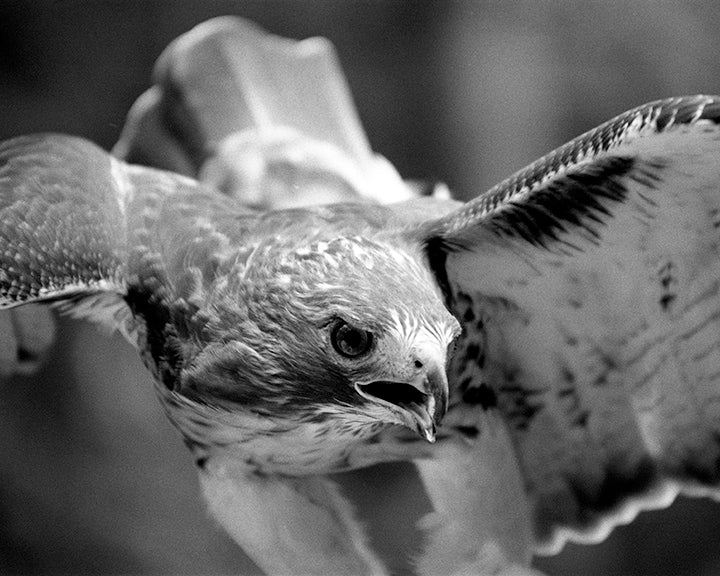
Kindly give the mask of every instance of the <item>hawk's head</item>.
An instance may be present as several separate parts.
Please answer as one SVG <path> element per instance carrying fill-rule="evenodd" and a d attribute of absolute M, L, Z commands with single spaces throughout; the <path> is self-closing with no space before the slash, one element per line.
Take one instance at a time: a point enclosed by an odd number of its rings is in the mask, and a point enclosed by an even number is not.
<path fill-rule="evenodd" d="M 348 434 L 359 436 L 378 430 L 378 424 L 400 424 L 412 429 L 433 442 L 436 426 L 447 408 L 448 386 L 445 370 L 447 350 L 459 332 L 459 324 L 443 305 L 443 299 L 417 246 L 396 237 L 325 235 L 282 241 L 276 237 L 257 248 L 244 267 L 216 288 L 209 305 L 214 320 L 206 325 L 203 338 L 207 344 L 184 373 L 181 386 L 183 393 L 234 409 L 243 408 L 268 416 L 320 421 L 333 418 Z"/>

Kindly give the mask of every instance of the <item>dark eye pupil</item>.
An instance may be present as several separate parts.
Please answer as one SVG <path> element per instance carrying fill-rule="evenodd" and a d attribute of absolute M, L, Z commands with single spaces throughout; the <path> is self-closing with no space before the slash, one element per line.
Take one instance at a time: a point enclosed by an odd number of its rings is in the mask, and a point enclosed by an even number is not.
<path fill-rule="evenodd" d="M 334 349 L 340 354 L 349 358 L 360 356 L 369 350 L 372 340 L 372 333 L 352 326 L 344 322 L 340 322 L 333 330 L 331 339 Z"/>

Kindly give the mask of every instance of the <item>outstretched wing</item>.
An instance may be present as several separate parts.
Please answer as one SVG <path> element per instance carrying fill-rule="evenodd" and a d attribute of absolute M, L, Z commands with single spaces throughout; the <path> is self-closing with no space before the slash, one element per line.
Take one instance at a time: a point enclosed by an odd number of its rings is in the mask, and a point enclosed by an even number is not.
<path fill-rule="evenodd" d="M 478 413 L 500 411 L 509 428 L 529 498 L 539 551 L 552 551 L 568 537 L 588 541 L 604 536 L 614 524 L 629 521 L 639 509 L 667 505 L 678 491 L 716 495 L 720 477 L 720 97 L 698 96 L 657 101 L 630 111 L 568 143 L 446 217 L 431 223 L 426 231 L 429 258 L 453 310 L 465 327 L 450 370 L 454 386 L 452 406 L 447 420 L 470 439 L 487 431 L 476 427 Z"/>
<path fill-rule="evenodd" d="M 234 246 L 243 239 L 244 228 L 237 225 L 236 216 L 241 210 L 234 201 L 185 177 L 149 168 L 127 165 L 85 139 L 55 134 L 42 134 L 19 137 L 0 143 L 0 308 L 10 308 L 29 303 L 55 303 L 77 316 L 84 316 L 130 333 L 137 326 L 126 303 L 143 290 L 154 291 L 155 302 L 171 301 L 189 273 L 182 265 L 182 257 L 193 263 L 200 251 L 212 263 L 218 244 L 213 232 L 222 227 Z M 0 347 L 1 373 L 32 370 L 52 341 L 55 328 L 49 310 L 34 306 L 10 311 L 0 317 L 3 338 Z M 192 236 L 194 243 L 181 241 Z"/>
<path fill-rule="evenodd" d="M 65 145 L 57 146 L 57 137 L 22 137 L 0 144 L 0 309 L 32 301 L 53 300 L 110 290 L 117 264 L 111 252 L 121 243 L 116 235 L 117 218 L 107 227 L 107 243 L 97 245 L 93 232 L 105 224 L 101 210 L 96 217 L 87 210 L 74 211 L 71 206 L 83 191 L 95 190 L 100 205 L 105 201 L 110 190 L 105 184 L 109 178 L 100 175 L 104 168 L 110 174 L 109 157 L 100 159 L 96 147 L 87 146 L 78 139 L 67 139 Z M 34 369 L 52 342 L 54 335 L 54 322 L 49 310 L 36 306 L 0 313 L 0 373 L 27 372 Z M 90 265 L 90 260 L 101 254 L 108 257 L 108 267 Z M 54 226 L 59 221 L 65 223 L 63 236 L 56 236 Z M 66 194 L 62 189 L 61 182 L 66 182 Z"/>
<path fill-rule="evenodd" d="M 139 292 L 152 292 L 154 305 L 162 305 L 183 297 L 182 289 L 187 289 L 186 274 L 193 272 L 193 265 L 213 268 L 221 257 L 217 230 L 227 233 L 222 249 L 233 249 L 243 239 L 242 212 L 231 200 L 183 176 L 124 163 L 93 144 L 80 138 L 53 134 L 39 134 L 19 137 L 0 143 L 0 308 L 10 308 L 27 303 L 62 303 L 67 311 L 116 324 L 115 312 L 127 303 L 134 305 Z"/>
<path fill-rule="evenodd" d="M 123 212 L 125 208 L 127 187 L 118 179 L 120 163 L 95 146 L 81 139 L 54 135 L 38 135 L 17 138 L 0 143 L 0 307 L 6 308 L 29 302 L 66 300 L 101 293 L 122 294 L 128 256 Z"/>
<path fill-rule="evenodd" d="M 168 45 L 155 67 L 155 85 L 138 99 L 131 111 L 114 153 L 127 161 L 166 169 L 196 177 L 240 199 L 244 204 L 273 209 L 298 205 L 356 200 L 363 197 L 383 202 L 396 201 L 410 197 L 411 192 L 388 161 L 373 154 L 361 125 L 332 44 L 320 37 L 297 41 L 272 35 L 250 22 L 236 17 L 221 17 L 204 22 Z"/>

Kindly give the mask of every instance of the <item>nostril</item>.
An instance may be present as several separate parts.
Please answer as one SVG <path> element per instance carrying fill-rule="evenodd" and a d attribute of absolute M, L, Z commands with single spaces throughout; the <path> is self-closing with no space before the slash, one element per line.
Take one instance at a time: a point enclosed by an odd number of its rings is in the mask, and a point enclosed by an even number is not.
<path fill-rule="evenodd" d="M 419 369 L 423 368 L 424 365 L 422 361 L 416 359 L 414 362 L 415 368 Z"/>

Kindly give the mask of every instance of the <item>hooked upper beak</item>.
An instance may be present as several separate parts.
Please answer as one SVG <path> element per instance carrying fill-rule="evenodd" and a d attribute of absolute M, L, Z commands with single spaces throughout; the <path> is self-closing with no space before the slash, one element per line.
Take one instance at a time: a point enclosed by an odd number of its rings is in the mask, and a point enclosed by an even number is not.
<path fill-rule="evenodd" d="M 428 366 L 412 382 L 405 382 L 384 380 L 355 384 L 355 388 L 360 395 L 367 399 L 382 405 L 391 411 L 400 421 L 405 426 L 415 431 L 428 442 L 435 442 L 436 430 L 447 410 L 449 390 L 447 378 L 444 368 L 440 366 Z"/>

